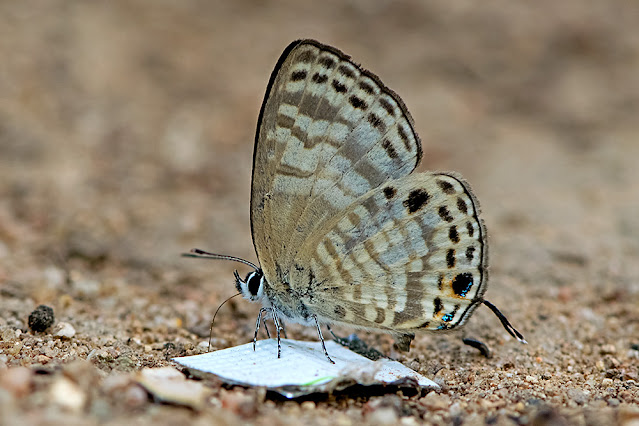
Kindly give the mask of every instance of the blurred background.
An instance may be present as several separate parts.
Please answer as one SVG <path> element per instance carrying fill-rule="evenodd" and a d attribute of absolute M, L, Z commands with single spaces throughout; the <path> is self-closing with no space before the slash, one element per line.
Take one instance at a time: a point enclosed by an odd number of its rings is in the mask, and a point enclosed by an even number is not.
<path fill-rule="evenodd" d="M 481 202 L 490 237 L 492 281 L 487 294 L 532 341 L 551 332 L 568 341 L 576 336 L 574 327 L 557 327 L 556 318 L 593 325 L 579 331 L 597 336 L 621 326 L 637 336 L 639 265 L 639 2 L 622 0 L 584 4 L 579 1 L 491 2 L 343 1 L 124 1 L 94 2 L 54 0 L 31 2 L 0 1 L 0 280 L 6 324 L 20 325 L 34 304 L 51 303 L 63 317 L 97 319 L 114 336 L 127 337 L 138 323 L 151 328 L 170 324 L 207 334 L 212 312 L 222 300 L 234 293 L 232 270 L 240 265 L 182 259 L 180 253 L 195 247 L 256 260 L 250 237 L 249 206 L 252 153 L 257 116 L 270 74 L 282 50 L 295 38 L 314 38 L 343 50 L 376 74 L 405 100 L 423 141 L 424 155 L 420 170 L 456 170 L 469 180 Z M 220 329 L 241 333 L 224 344 L 248 342 L 257 308 L 239 301 L 220 319 Z M 490 313 L 478 312 L 468 327 L 480 337 L 505 335 Z M 428 335 L 415 344 L 437 346 L 440 338 Z M 76 326 L 90 335 L 92 321 Z M 622 332 L 617 338 L 625 346 L 630 336 Z"/>

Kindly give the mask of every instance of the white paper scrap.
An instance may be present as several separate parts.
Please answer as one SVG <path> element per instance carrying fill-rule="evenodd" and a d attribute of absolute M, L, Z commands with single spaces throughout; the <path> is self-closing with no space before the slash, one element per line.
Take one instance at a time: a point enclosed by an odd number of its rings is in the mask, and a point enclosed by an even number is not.
<path fill-rule="evenodd" d="M 228 383 L 247 386 L 260 386 L 272 389 L 286 387 L 309 388 L 297 394 L 302 394 L 324 390 L 321 386 L 331 382 L 341 382 L 350 379 L 359 384 L 368 385 L 391 384 L 411 377 L 422 388 L 440 388 L 436 383 L 396 361 L 385 359 L 373 361 L 354 352 L 333 341 L 326 341 L 326 349 L 336 364 L 329 363 L 319 342 L 307 342 L 285 339 L 281 340 L 282 351 L 281 358 L 277 359 L 277 339 L 258 340 L 255 352 L 251 343 L 199 355 L 174 358 L 174 361 L 188 368 L 216 375 Z"/>

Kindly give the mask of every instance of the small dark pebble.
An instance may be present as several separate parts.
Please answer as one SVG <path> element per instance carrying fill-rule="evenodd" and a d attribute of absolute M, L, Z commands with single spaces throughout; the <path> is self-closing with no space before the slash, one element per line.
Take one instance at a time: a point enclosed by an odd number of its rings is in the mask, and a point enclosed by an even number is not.
<path fill-rule="evenodd" d="M 31 330 L 35 332 L 42 332 L 54 324 L 54 313 L 52 308 L 45 305 L 40 305 L 29 315 L 28 320 L 28 325 Z"/>
<path fill-rule="evenodd" d="M 163 347 L 164 355 L 167 361 L 174 357 L 179 356 L 183 356 L 187 353 L 183 343 L 175 344 L 171 342 L 167 342 Z"/>

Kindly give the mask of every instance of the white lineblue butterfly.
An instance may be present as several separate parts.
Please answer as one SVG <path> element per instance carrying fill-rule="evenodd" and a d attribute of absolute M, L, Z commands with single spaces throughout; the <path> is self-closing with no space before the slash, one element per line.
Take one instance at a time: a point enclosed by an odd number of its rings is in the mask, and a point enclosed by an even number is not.
<path fill-rule="evenodd" d="M 315 326 L 324 345 L 320 324 L 335 324 L 394 334 L 399 348 L 408 351 L 415 332 L 449 330 L 462 326 L 479 304 L 485 304 L 496 314 L 509 334 L 524 343 L 524 338 L 495 306 L 482 298 L 487 288 L 487 243 L 485 226 L 479 216 L 479 203 L 466 182 L 456 173 L 413 173 L 423 153 L 409 113 L 402 100 L 375 75 L 353 62 L 349 56 L 334 48 L 312 40 L 298 40 L 286 47 L 271 76 L 258 120 L 254 152 L 251 197 L 251 229 L 259 265 L 231 256 L 220 255 L 194 249 L 189 256 L 238 261 L 254 268 L 243 280 L 235 270 L 236 289 L 248 300 L 262 304 L 255 332 L 264 313 L 272 318 L 277 329 L 278 349 L 283 320 Z M 480 348 L 482 344 L 472 340 L 467 343 Z"/>

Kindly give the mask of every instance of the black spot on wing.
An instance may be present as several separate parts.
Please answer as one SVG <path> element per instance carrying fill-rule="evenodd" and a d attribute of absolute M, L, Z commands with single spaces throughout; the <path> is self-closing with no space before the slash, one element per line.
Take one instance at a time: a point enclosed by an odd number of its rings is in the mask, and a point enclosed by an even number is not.
<path fill-rule="evenodd" d="M 454 268 L 455 266 L 456 261 L 455 256 L 455 249 L 449 249 L 446 256 L 447 266 L 449 268 Z"/>
<path fill-rule="evenodd" d="M 454 243 L 459 243 L 460 239 L 457 229 L 455 225 L 454 225 L 449 228 L 449 239 Z"/>
<path fill-rule="evenodd" d="M 434 300 L 434 315 L 435 315 L 442 311 L 443 307 L 443 305 L 441 299 L 438 297 L 437 296 Z"/>
<path fill-rule="evenodd" d="M 348 90 L 347 89 L 345 85 L 336 80 L 332 80 L 332 82 L 331 84 L 335 91 L 339 93 L 344 93 Z"/>
<path fill-rule="evenodd" d="M 472 261 L 473 259 L 475 250 L 476 250 L 474 246 L 470 246 L 466 249 L 466 253 L 465 254 L 468 261 Z"/>
<path fill-rule="evenodd" d="M 468 210 L 466 202 L 461 198 L 458 198 L 457 201 L 457 207 L 460 212 L 466 214 L 468 213 Z"/>
<path fill-rule="evenodd" d="M 314 62 L 316 57 L 315 53 L 309 50 L 304 50 L 306 51 L 303 51 L 298 55 L 297 60 L 301 62 L 308 63 Z"/>
<path fill-rule="evenodd" d="M 349 97 L 349 102 L 354 108 L 359 109 L 367 109 L 368 106 L 364 100 L 354 95 L 353 95 Z"/>
<path fill-rule="evenodd" d="M 382 97 L 382 98 L 379 99 L 379 102 L 382 107 L 390 116 L 394 117 L 395 115 L 395 111 L 392 104 L 386 99 Z"/>
<path fill-rule="evenodd" d="M 319 74 L 320 73 L 315 73 L 312 77 L 312 81 L 318 84 L 321 84 L 327 81 L 328 79 L 329 78 L 325 75 Z"/>
<path fill-rule="evenodd" d="M 395 196 L 396 192 L 396 189 L 392 187 L 388 186 L 390 187 L 385 187 L 383 190 L 385 197 L 390 200 L 391 199 Z"/>
<path fill-rule="evenodd" d="M 331 70 L 335 65 L 335 61 L 332 59 L 328 57 L 322 57 L 318 62 L 328 70 Z"/>
<path fill-rule="evenodd" d="M 448 209 L 446 206 L 440 206 L 438 210 L 438 213 L 441 218 L 447 222 L 452 222 L 453 220 L 453 218 Z"/>
<path fill-rule="evenodd" d="M 365 92 L 368 94 L 374 94 L 374 87 L 370 84 L 369 83 L 364 81 L 360 81 L 359 83 L 359 87 Z"/>
<path fill-rule="evenodd" d="M 397 128 L 398 130 L 398 134 L 400 138 L 403 142 L 407 150 L 407 151 L 411 152 L 412 150 L 411 151 L 410 141 L 406 132 L 402 126 L 398 126 Z"/>
<path fill-rule="evenodd" d="M 346 311 L 344 307 L 340 305 L 335 305 L 334 309 L 334 313 L 340 318 L 344 318 L 346 315 Z"/>
<path fill-rule="evenodd" d="M 384 133 L 386 129 L 386 125 L 385 124 L 379 116 L 371 112 L 368 116 L 368 121 L 373 127 L 377 129 L 382 133 Z"/>
<path fill-rule="evenodd" d="M 467 222 L 466 225 L 467 231 L 469 236 L 472 237 L 473 237 L 474 233 L 474 228 L 471 222 Z"/>
<path fill-rule="evenodd" d="M 449 195 L 454 193 L 455 191 L 453 186 L 450 182 L 443 180 L 438 180 L 437 183 L 444 193 Z"/>
<path fill-rule="evenodd" d="M 343 64 L 338 67 L 337 71 L 341 74 L 351 79 L 355 77 L 355 72 L 350 68 L 344 64 Z"/>
<path fill-rule="evenodd" d="M 388 139 L 384 139 L 383 143 L 382 141 L 382 146 L 386 151 L 389 157 L 393 159 L 397 158 L 398 156 L 397 152 Z"/>
<path fill-rule="evenodd" d="M 473 277 L 471 273 L 462 273 L 457 275 L 454 279 L 452 283 L 452 287 L 455 294 L 461 297 L 465 297 L 468 292 L 469 292 L 473 285 Z"/>
<path fill-rule="evenodd" d="M 297 70 L 299 71 L 294 71 L 291 75 L 291 81 L 298 81 L 306 79 L 307 73 L 305 70 Z"/>
<path fill-rule="evenodd" d="M 403 205 L 407 208 L 409 213 L 413 213 L 417 211 L 424 206 L 429 201 L 430 195 L 423 189 L 417 189 L 410 192 L 408 198 L 404 200 Z"/>

